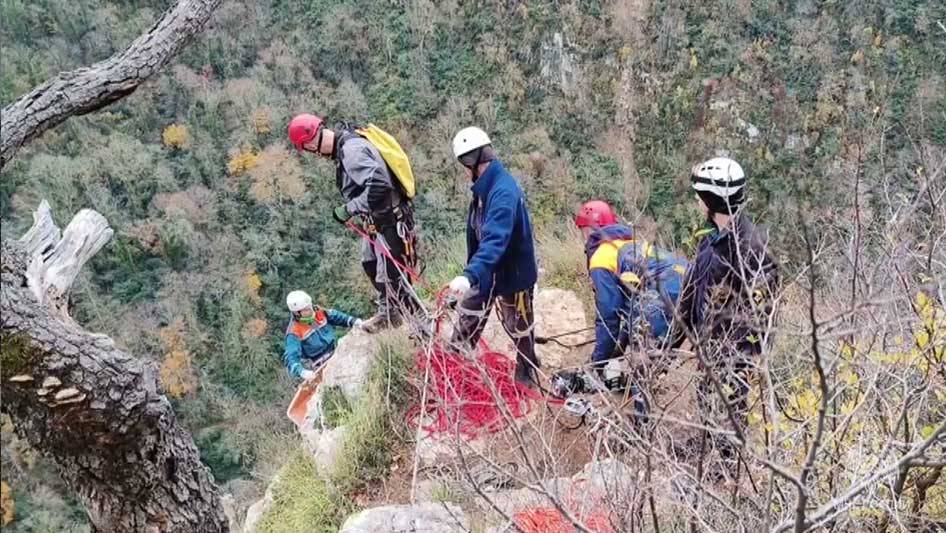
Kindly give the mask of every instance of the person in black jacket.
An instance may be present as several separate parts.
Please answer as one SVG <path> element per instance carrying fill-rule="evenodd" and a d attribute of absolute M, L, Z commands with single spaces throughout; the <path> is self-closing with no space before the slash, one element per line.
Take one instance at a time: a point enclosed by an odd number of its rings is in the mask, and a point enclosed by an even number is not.
<path fill-rule="evenodd" d="M 537 383 L 536 370 L 540 367 L 535 352 L 533 300 L 533 288 L 537 280 L 537 269 L 531 221 L 523 192 L 518 184 L 496 157 L 489 136 L 479 128 L 469 127 L 457 132 L 453 142 L 454 153 L 472 181 L 472 197 L 467 220 L 468 261 L 463 273 L 450 282 L 449 290 L 459 297 L 458 309 L 460 316 L 453 340 L 455 344 L 475 345 L 484 328 L 493 304 L 497 301 L 504 328 L 517 347 L 516 381 L 528 386 Z"/>
<path fill-rule="evenodd" d="M 678 346 L 686 336 L 702 353 L 704 361 L 720 380 L 739 427 L 734 429 L 741 432 L 748 409 L 749 375 L 761 350 L 771 315 L 771 298 L 779 283 L 778 266 L 768 253 L 766 239 L 741 208 L 746 196 L 746 176 L 740 165 L 733 159 L 718 157 L 696 165 L 691 172 L 691 182 L 707 224 L 703 230 L 694 261 L 685 279 L 678 306 L 680 328 L 676 333 Z M 701 407 L 705 416 L 718 395 L 705 380 L 700 392 Z"/>

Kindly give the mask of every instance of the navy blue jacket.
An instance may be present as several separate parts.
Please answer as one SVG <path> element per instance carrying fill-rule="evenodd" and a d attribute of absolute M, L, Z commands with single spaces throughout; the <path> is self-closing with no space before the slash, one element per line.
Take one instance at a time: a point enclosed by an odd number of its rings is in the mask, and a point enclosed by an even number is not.
<path fill-rule="evenodd" d="M 624 225 L 616 224 L 597 229 L 589 236 L 585 249 L 589 271 L 595 293 L 596 309 L 596 343 L 592 358 L 596 362 L 607 360 L 615 355 L 616 348 L 624 349 L 630 339 L 631 329 L 646 322 L 647 331 L 652 338 L 663 342 L 669 335 L 673 312 L 688 266 L 687 262 L 643 240 L 635 239 L 632 229 Z"/>
<path fill-rule="evenodd" d="M 468 263 L 463 273 L 480 294 L 509 295 L 532 287 L 538 279 L 532 227 L 523 192 L 516 181 L 498 160 L 494 160 L 474 183 L 471 188 L 473 195 L 469 211 L 467 229 Z"/>

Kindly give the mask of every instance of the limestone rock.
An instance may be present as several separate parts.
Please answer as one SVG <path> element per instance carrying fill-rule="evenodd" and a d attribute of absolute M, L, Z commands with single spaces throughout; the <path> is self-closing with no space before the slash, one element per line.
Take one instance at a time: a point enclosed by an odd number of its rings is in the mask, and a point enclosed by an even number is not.
<path fill-rule="evenodd" d="M 372 365 L 379 351 L 377 335 L 370 335 L 359 330 L 353 330 L 339 341 L 334 354 L 326 364 L 322 372 L 322 380 L 318 388 L 307 403 L 307 412 L 305 420 L 299 431 L 303 438 L 307 450 L 312 454 L 320 473 L 329 474 L 339 455 L 345 431 L 343 427 L 335 428 L 327 427 L 322 417 L 322 402 L 326 390 L 336 387 L 350 404 L 354 404 L 364 391 Z"/>
<path fill-rule="evenodd" d="M 257 525 L 262 516 L 270 509 L 273 504 L 273 496 L 272 489 L 278 482 L 279 478 L 275 475 L 265 493 L 264 497 L 252 505 L 247 510 L 244 522 L 244 533 L 255 533 Z"/>
<path fill-rule="evenodd" d="M 469 520 L 464 511 L 454 504 L 446 503 L 423 503 L 414 505 L 393 505 L 367 509 L 349 517 L 341 527 L 340 533 L 442 533 L 470 531 Z"/>
<path fill-rule="evenodd" d="M 540 288 L 534 298 L 535 322 L 535 331 L 537 335 L 548 337 L 581 329 L 591 325 L 586 316 L 582 302 L 574 292 L 555 288 Z M 580 349 L 567 348 L 551 342 L 543 345 L 537 345 L 537 352 L 544 369 L 551 369 L 580 364 L 587 362 L 591 350 L 590 346 Z M 484 332 L 484 337 L 491 348 L 511 355 L 515 354 L 514 345 L 493 312 Z M 559 338 L 562 343 L 569 344 L 592 338 L 595 332 L 588 331 Z"/>
<path fill-rule="evenodd" d="M 606 499 L 617 502 L 630 502 L 639 483 L 636 471 L 620 461 L 613 459 L 604 459 L 586 464 L 581 471 L 570 477 L 553 478 L 542 481 L 543 489 L 571 509 L 580 519 L 590 512 L 601 512 Z M 521 488 L 512 490 L 498 491 L 491 495 L 491 501 L 508 516 L 513 516 L 519 512 L 532 509 L 555 507 L 553 503 L 545 494 L 530 488 Z M 508 524 L 489 531 L 507 531 Z M 492 510 L 484 507 L 485 512 Z"/>
<path fill-rule="evenodd" d="M 322 387 L 328 387 L 337 386 L 350 401 L 358 397 L 363 391 L 367 383 L 370 368 L 378 353 L 378 335 L 370 335 L 360 330 L 353 329 L 338 342 L 334 355 L 326 364 L 323 374 Z"/>
<path fill-rule="evenodd" d="M 347 429 L 344 425 L 336 428 L 330 429 L 324 431 L 312 430 L 302 430 L 305 443 L 307 449 L 314 459 L 318 471 L 321 476 L 326 477 L 331 473 L 343 449 L 345 438 L 347 434 Z"/>

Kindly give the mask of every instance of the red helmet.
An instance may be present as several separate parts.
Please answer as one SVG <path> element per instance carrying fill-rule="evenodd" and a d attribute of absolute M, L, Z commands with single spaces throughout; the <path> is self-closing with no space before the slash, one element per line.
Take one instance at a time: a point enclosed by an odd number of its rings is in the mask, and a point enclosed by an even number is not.
<path fill-rule="evenodd" d="M 289 139 L 298 151 L 303 149 L 303 145 L 315 139 L 323 125 L 323 121 L 320 117 L 310 114 L 301 114 L 294 117 L 290 122 L 288 126 L 288 133 Z"/>
<path fill-rule="evenodd" d="M 618 223 L 618 220 L 616 215 L 609 204 L 603 201 L 597 200 L 593 200 L 585 203 L 580 207 L 575 218 L 575 225 L 580 228 L 595 226 L 604 226 Z"/>

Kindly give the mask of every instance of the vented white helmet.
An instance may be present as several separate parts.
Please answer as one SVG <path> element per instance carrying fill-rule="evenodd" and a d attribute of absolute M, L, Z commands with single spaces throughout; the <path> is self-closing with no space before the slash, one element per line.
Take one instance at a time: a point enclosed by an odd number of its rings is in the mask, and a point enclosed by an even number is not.
<path fill-rule="evenodd" d="M 467 127 L 459 131 L 455 136 L 453 140 L 453 151 L 456 158 L 460 158 L 463 155 L 477 149 L 491 144 L 491 140 L 483 130 L 477 127 Z"/>
<path fill-rule="evenodd" d="M 286 300 L 287 306 L 291 312 L 296 313 L 308 308 L 312 307 L 312 299 L 306 292 L 299 290 L 288 293 Z"/>
<path fill-rule="evenodd" d="M 728 198 L 736 195 L 745 187 L 746 179 L 743 169 L 736 161 L 725 157 L 716 157 L 694 166 L 691 173 L 691 181 L 693 189 L 697 191 L 707 192 L 722 198 Z"/>

